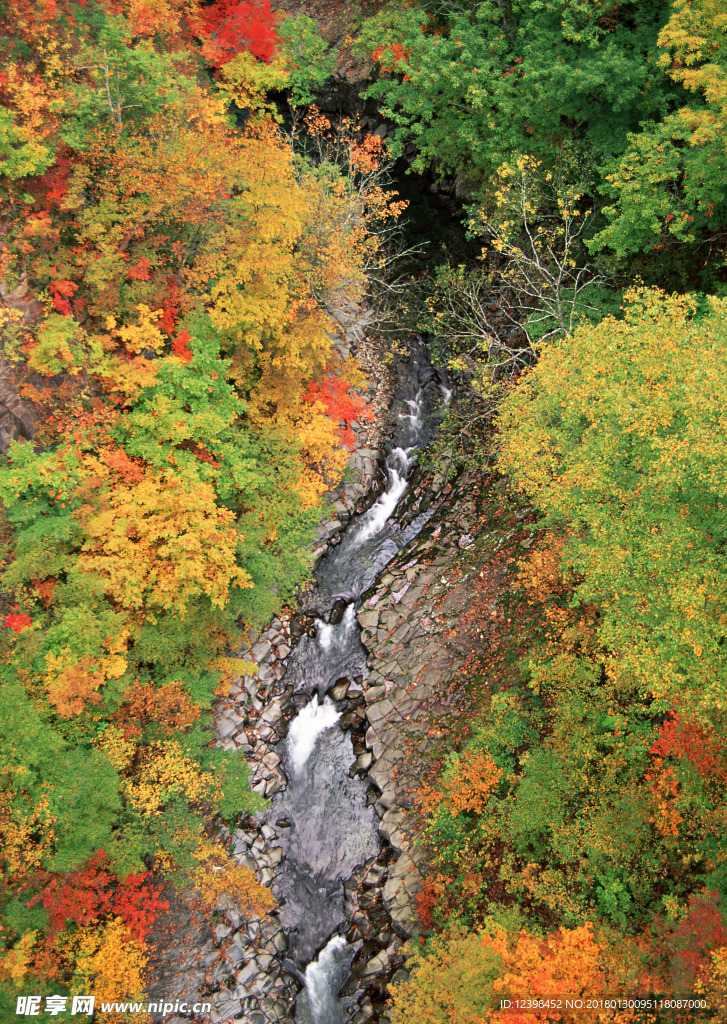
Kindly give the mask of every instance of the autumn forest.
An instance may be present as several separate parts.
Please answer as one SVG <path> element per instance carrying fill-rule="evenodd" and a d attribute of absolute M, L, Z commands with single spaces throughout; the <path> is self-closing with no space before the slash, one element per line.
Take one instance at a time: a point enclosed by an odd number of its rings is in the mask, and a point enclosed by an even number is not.
<path fill-rule="evenodd" d="M 722 0 L 406 0 L 275 5 L 268 0 L 0 0 L 0 399 L 13 414 L 0 427 L 0 1020 L 23 1019 L 25 997 L 95 993 L 99 1024 L 151 1021 L 146 1014 L 98 1009 L 101 1001 L 144 998 L 170 892 L 184 895 L 214 924 L 223 897 L 248 921 L 276 913 L 273 892 L 218 834 L 264 809 L 243 758 L 213 742 L 213 706 L 242 667 L 231 655 L 311 586 L 316 529 L 374 410 L 361 364 L 334 344 L 352 311 L 369 310 L 370 343 L 385 368 L 421 336 L 452 399 L 421 465 L 424 477 L 497 486 L 520 534 L 498 567 L 499 624 L 461 670 L 462 709 L 444 750 L 427 765 L 415 800 L 427 872 L 416 898 L 417 923 L 376 1019 L 383 1024 L 636 1024 L 724 1020 L 727 1010 L 727 446 L 727 15 Z M 483 568 L 471 593 L 470 622 L 489 618 L 494 574 Z M 406 206 L 412 183 L 439 203 L 416 226 Z M 461 245 L 434 244 L 435 217 L 454 225 Z M 563 1008 L 565 995 L 601 1000 L 591 1013 Z"/>

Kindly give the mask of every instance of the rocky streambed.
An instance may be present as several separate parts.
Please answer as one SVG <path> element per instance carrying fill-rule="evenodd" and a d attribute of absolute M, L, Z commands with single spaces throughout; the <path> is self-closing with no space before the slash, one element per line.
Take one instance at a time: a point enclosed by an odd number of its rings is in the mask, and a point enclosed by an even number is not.
<path fill-rule="evenodd" d="M 215 709 L 218 744 L 247 758 L 253 768 L 252 787 L 271 802 L 268 811 L 221 832 L 238 862 L 249 865 L 278 898 L 279 907 L 263 921 L 243 922 L 232 905 L 219 907 L 214 933 L 201 926 L 182 968 L 174 971 L 174 942 L 164 953 L 168 968 L 155 979 L 154 989 L 187 999 L 200 992 L 212 1002 L 211 1021 L 245 1020 L 249 1024 L 336 1024 L 383 1020 L 387 984 L 405 964 L 400 948 L 416 928 L 415 898 L 424 878 L 426 852 L 417 841 L 421 827 L 414 810 L 414 794 L 421 777 L 444 747 L 460 695 L 456 674 L 482 633 L 461 628 L 462 615 L 471 601 L 474 577 L 508 537 L 507 530 L 487 531 L 480 506 L 483 482 L 466 473 L 453 484 L 414 469 L 414 448 L 431 437 L 448 392 L 422 352 L 415 348 L 395 388 L 385 462 L 374 448 L 362 447 L 353 455 L 347 480 L 331 497 L 334 515 L 319 528 L 317 586 L 305 595 L 294 617 L 276 619 L 237 657 L 256 666 L 255 674 L 240 676 Z"/>

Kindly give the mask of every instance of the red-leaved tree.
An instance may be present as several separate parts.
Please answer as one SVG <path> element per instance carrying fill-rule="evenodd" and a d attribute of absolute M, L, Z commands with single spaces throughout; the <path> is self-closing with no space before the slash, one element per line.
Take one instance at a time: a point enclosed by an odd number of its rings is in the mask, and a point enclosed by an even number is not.
<path fill-rule="evenodd" d="M 275 28 L 275 18 L 270 6 L 270 0 L 219 0 L 204 12 L 203 19 L 204 52 L 206 59 L 218 69 L 240 52 L 247 51 L 268 64 L 272 60 L 278 40 Z"/>
<path fill-rule="evenodd" d="M 63 876 L 44 875 L 45 883 L 41 891 L 29 901 L 29 907 L 40 902 L 48 914 L 51 936 L 63 930 L 71 923 L 82 927 L 92 924 L 105 917 L 120 917 L 136 940 L 143 942 L 160 911 L 168 909 L 168 903 L 160 898 L 161 888 L 150 884 L 150 873 L 129 874 L 123 881 L 111 872 L 106 851 L 100 850 L 92 856 L 84 867 Z"/>
<path fill-rule="evenodd" d="M 9 613 L 4 620 L 5 626 L 16 633 L 19 633 L 32 625 L 32 621 L 28 613 L 19 613 L 19 606 L 16 605 L 13 612 Z"/>
<path fill-rule="evenodd" d="M 724 740 L 707 721 L 702 723 L 687 719 L 675 710 L 661 726 L 658 741 L 651 747 L 651 753 L 664 758 L 671 756 L 678 760 L 689 760 L 702 778 L 723 783 L 727 778 L 727 752 Z"/>
<path fill-rule="evenodd" d="M 350 422 L 363 420 L 368 421 L 373 416 L 363 397 L 349 391 L 350 386 L 346 381 L 332 375 L 326 377 L 320 382 L 311 381 L 303 400 L 307 402 L 319 401 L 324 407 L 329 417 L 340 423 L 339 436 L 342 443 L 350 448 L 355 442 L 355 436 L 350 426 Z"/>

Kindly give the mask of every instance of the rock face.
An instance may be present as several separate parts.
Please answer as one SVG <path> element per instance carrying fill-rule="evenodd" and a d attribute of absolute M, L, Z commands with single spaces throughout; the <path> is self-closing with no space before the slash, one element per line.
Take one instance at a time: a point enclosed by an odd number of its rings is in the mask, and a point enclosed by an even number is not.
<path fill-rule="evenodd" d="M 12 441 L 32 438 L 38 426 L 38 417 L 35 411 L 29 403 L 21 399 L 16 392 L 14 378 L 11 367 L 6 360 L 0 358 L 0 452 L 7 453 Z"/>
<path fill-rule="evenodd" d="M 27 325 L 41 318 L 43 314 L 43 309 L 40 302 L 31 292 L 27 274 L 23 273 L 20 277 L 18 284 L 11 288 L 7 286 L 4 280 L 0 280 L 0 301 L 5 307 L 18 313 Z"/>
<path fill-rule="evenodd" d="M 444 499 L 420 537 L 401 551 L 377 585 L 365 596 L 358 617 L 368 655 L 369 673 L 364 695 L 368 728 L 364 739 L 373 761 L 366 774 L 379 793 L 374 807 L 380 818 L 379 833 L 388 844 L 392 855 L 381 896 L 396 935 L 409 939 L 418 924 L 414 899 L 421 886 L 426 862 L 425 849 L 417 842 L 422 826 L 415 812 L 415 792 L 434 762 L 451 744 L 450 735 L 460 710 L 464 689 L 458 674 L 472 650 L 486 642 L 486 626 L 463 626 L 463 617 L 473 600 L 473 581 L 508 538 L 507 531 L 486 532 L 487 520 L 481 507 L 493 498 L 487 491 L 492 484 L 483 473 L 471 472 L 460 478 L 455 486 L 445 488 Z M 429 488 L 422 487 L 419 496 L 414 489 L 413 500 L 423 497 Z"/>
<path fill-rule="evenodd" d="M 11 364 L 0 355 L 0 452 L 6 454 L 12 441 L 32 438 L 38 426 L 38 416 L 30 404 L 19 397 L 16 386 L 15 376 Z M 9 311 L 9 315 L 18 318 L 26 325 L 36 322 L 43 316 L 42 306 L 30 290 L 27 275 L 23 274 L 15 287 L 11 289 L 0 278 L 0 310 Z M 0 345 L 4 349 L 5 341 L 2 317 L 0 317 Z"/>

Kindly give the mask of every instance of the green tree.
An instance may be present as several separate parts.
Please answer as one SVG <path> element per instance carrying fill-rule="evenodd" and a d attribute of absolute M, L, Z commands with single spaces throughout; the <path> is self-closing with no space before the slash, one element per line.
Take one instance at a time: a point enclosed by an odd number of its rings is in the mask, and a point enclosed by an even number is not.
<path fill-rule="evenodd" d="M 434 159 L 443 170 L 466 171 L 476 185 L 488 179 L 496 167 L 524 152 L 551 164 L 564 140 L 571 140 L 596 167 L 625 148 L 627 132 L 637 130 L 639 123 L 663 110 L 670 92 L 665 77 L 652 61 L 658 34 L 669 12 L 665 0 L 614 5 L 607 1 L 559 0 L 537 4 L 516 0 L 507 4 L 484 1 L 467 10 L 455 5 L 439 7 L 436 15 L 425 19 L 420 9 L 383 13 L 365 24 L 361 45 L 377 58 L 382 74 L 369 93 L 383 100 L 385 114 L 397 125 L 396 152 L 412 137 L 420 148 L 419 167 Z"/>
<path fill-rule="evenodd" d="M 602 191 L 611 201 L 604 211 L 611 222 L 594 240 L 593 251 L 610 250 L 620 262 L 645 252 L 652 254 L 645 268 L 663 280 L 665 256 L 678 262 L 680 284 L 697 263 L 708 280 L 723 266 L 727 219 L 727 151 L 724 140 L 727 129 L 727 44 L 725 11 L 719 0 L 675 1 L 670 18 L 659 36 L 659 65 L 687 93 L 678 108 L 660 120 L 647 120 L 638 133 L 629 134 L 626 150 L 610 165 Z"/>

